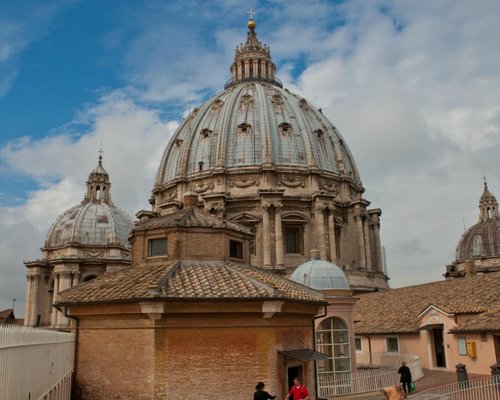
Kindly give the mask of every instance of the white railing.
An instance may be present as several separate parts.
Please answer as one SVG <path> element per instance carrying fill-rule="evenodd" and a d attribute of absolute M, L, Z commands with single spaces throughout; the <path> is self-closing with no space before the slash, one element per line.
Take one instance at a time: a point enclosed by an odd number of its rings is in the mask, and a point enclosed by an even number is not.
<path fill-rule="evenodd" d="M 71 387 L 70 380 L 74 365 L 75 334 L 66 333 L 16 326 L 0 326 L 0 400 L 21 399 L 32 400 L 57 398 L 62 399 L 69 399 Z"/>
<path fill-rule="evenodd" d="M 420 392 L 409 396 L 409 399 L 414 400 L 432 400 L 436 399 L 443 400 L 500 400 L 500 377 L 488 377 L 486 378 L 480 378 L 464 382 L 459 382 Z"/>
<path fill-rule="evenodd" d="M 378 367 L 380 368 L 359 369 L 355 372 L 348 372 L 329 374 L 318 374 L 318 389 L 320 397 L 327 397 L 338 396 L 356 393 L 368 392 L 380 389 L 384 387 L 394 385 L 394 383 L 399 381 L 399 376 L 393 368 Z"/>
<path fill-rule="evenodd" d="M 356 353 L 356 361 L 358 368 L 364 366 L 377 366 L 392 367 L 397 370 L 401 365 L 402 361 L 405 361 L 411 372 L 413 380 L 417 381 L 424 376 L 421 366 L 420 357 L 416 355 L 399 353 L 377 352 L 371 353 Z"/>

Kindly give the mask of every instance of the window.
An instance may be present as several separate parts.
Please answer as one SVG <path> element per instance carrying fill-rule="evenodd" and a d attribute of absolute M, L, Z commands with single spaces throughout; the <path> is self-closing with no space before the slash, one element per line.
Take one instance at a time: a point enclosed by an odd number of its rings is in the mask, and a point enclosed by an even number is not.
<path fill-rule="evenodd" d="M 355 337 L 355 348 L 356 352 L 362 352 L 362 338 L 360 337 Z"/>
<path fill-rule="evenodd" d="M 167 255 L 167 239 L 165 238 L 161 238 L 157 239 L 150 239 L 149 242 L 149 255 L 150 257 Z"/>
<path fill-rule="evenodd" d="M 398 337 L 392 336 L 388 337 L 386 337 L 386 352 L 399 352 L 399 341 Z"/>
<path fill-rule="evenodd" d="M 243 259 L 243 248 L 242 243 L 238 241 L 230 240 L 230 257 L 233 258 L 239 259 Z"/>
<path fill-rule="evenodd" d="M 318 383 L 320 394 L 332 387 L 332 380 L 338 380 L 336 389 L 338 394 L 343 394 L 348 393 L 342 391 L 347 389 L 342 387 L 342 382 L 349 382 L 350 387 L 351 360 L 350 357 L 349 332 L 345 323 L 339 318 L 332 317 L 324 320 L 320 323 L 315 332 L 316 338 L 316 350 L 324 354 L 328 355 L 328 359 L 324 359 L 316 361 L 318 377 Z"/>
<path fill-rule="evenodd" d="M 468 355 L 467 354 L 466 339 L 465 337 L 457 337 L 457 341 L 458 351 L 459 355 L 464 356 Z"/>
<path fill-rule="evenodd" d="M 285 227 L 284 233 L 285 241 L 285 249 L 286 253 L 298 254 L 302 252 L 301 249 L 301 229 L 297 227 Z"/>

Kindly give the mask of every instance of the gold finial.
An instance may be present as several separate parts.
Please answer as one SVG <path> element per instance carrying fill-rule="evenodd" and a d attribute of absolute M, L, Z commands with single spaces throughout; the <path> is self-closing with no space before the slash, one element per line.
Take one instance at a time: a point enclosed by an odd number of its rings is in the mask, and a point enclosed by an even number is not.
<path fill-rule="evenodd" d="M 247 11 L 248 15 L 249 13 L 250 19 L 247 24 L 247 26 L 250 30 L 254 30 L 256 26 L 256 24 L 253 18 L 253 17 L 255 13 L 253 9 L 251 8 Z"/>

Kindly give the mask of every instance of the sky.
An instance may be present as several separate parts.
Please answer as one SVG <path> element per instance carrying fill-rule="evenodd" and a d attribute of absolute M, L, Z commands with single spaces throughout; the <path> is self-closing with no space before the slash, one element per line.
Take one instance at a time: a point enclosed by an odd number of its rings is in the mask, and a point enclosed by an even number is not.
<path fill-rule="evenodd" d="M 247 9 L 254 9 L 259 41 L 269 44 L 278 75 L 288 89 L 308 99 L 328 117 L 341 132 L 356 161 L 371 208 L 382 208 L 381 239 L 386 252 L 391 288 L 441 280 L 447 264 L 453 261 L 456 245 L 465 228 L 478 222 L 478 203 L 486 175 L 490 192 L 500 197 L 500 4 L 497 0 L 362 0 L 328 1 L 324 0 L 214 1 L 106 0 L 0 0 L 0 310 L 11 307 L 15 298 L 16 317 L 23 316 L 26 275 L 23 260 L 38 259 L 46 234 L 59 214 L 83 200 L 86 178 L 96 164 L 101 142 L 104 152 L 104 165 L 111 177 L 113 202 L 132 216 L 139 210 L 150 208 L 148 200 L 164 148 L 188 109 L 197 106 L 224 88 L 236 46 L 246 40 Z"/>

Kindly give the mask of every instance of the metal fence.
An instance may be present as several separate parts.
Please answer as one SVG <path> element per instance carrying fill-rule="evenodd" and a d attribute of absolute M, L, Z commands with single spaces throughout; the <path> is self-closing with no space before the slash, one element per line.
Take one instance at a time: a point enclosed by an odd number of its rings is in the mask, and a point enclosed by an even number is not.
<path fill-rule="evenodd" d="M 69 399 L 71 388 L 70 382 L 74 364 L 75 334 L 66 333 L 16 326 L 0 326 L 0 400 L 28 400 L 51 399 Z"/>
<path fill-rule="evenodd" d="M 432 400 L 436 399 L 443 400 L 500 400 L 500 379 L 499 375 L 494 377 L 480 378 L 464 382 L 459 382 L 420 392 L 409 396 L 408 398 L 412 400 Z"/>

